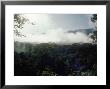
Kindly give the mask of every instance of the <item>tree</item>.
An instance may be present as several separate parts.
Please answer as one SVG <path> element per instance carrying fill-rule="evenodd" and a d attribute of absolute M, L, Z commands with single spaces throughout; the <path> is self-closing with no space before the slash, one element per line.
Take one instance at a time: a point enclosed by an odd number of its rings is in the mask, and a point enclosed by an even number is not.
<path fill-rule="evenodd" d="M 93 14 L 91 18 L 91 21 L 95 23 L 97 20 L 97 14 Z"/>
<path fill-rule="evenodd" d="M 14 33 L 15 35 L 20 37 L 24 36 L 25 37 L 25 35 L 23 35 L 20 31 L 20 29 L 23 29 L 23 25 L 27 22 L 33 25 L 36 25 L 34 23 L 29 21 L 29 18 L 27 18 L 23 15 L 25 14 L 15 14 L 14 17 Z"/>
<path fill-rule="evenodd" d="M 95 26 L 95 28 L 96 30 L 92 32 L 93 33 L 89 36 L 93 39 L 93 43 L 95 43 L 96 45 L 97 39 L 97 26 Z M 91 18 L 91 21 L 94 23 L 98 22 L 97 21 L 97 14 L 93 14 Z"/>
<path fill-rule="evenodd" d="M 24 24 L 28 21 L 30 20 L 26 18 L 21 14 L 15 14 L 14 17 L 14 32 L 16 36 L 21 36 L 19 37 L 24 36 L 19 30 L 20 29 L 22 29 Z"/>

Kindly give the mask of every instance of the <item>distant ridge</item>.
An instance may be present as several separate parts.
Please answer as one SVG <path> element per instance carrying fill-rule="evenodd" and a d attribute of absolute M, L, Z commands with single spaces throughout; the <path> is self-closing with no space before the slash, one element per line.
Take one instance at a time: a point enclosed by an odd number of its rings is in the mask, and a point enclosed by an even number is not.
<path fill-rule="evenodd" d="M 71 30 L 67 32 L 70 33 L 74 33 L 81 32 L 87 35 L 88 35 L 94 31 L 96 31 L 92 28 L 88 29 L 79 29 L 72 31 Z"/>

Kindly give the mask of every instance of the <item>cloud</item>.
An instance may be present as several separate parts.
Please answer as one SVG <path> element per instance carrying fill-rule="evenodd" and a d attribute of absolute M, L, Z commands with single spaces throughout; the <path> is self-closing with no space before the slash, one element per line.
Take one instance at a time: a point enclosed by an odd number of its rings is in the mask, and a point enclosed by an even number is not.
<path fill-rule="evenodd" d="M 85 34 L 81 32 L 74 33 L 70 33 L 66 32 L 67 31 L 61 28 L 57 28 L 59 29 L 54 29 L 48 30 L 45 34 L 43 33 L 37 33 L 33 35 L 31 34 L 26 34 L 26 37 L 19 37 L 15 36 L 15 41 L 26 42 L 31 42 L 40 43 L 44 43 L 53 42 L 57 44 L 66 44 L 81 43 L 79 42 L 84 43 L 88 43 L 92 42 L 92 39 L 88 36 Z"/>

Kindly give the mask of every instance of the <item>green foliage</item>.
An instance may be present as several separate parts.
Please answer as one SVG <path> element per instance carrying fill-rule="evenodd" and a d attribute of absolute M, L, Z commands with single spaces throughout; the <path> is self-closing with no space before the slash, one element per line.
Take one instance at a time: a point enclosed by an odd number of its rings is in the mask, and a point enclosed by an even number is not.
<path fill-rule="evenodd" d="M 94 31 L 91 35 L 92 40 L 93 38 L 93 43 L 97 43 L 97 31 Z"/>
<path fill-rule="evenodd" d="M 51 43 L 53 44 L 34 44 L 24 43 L 25 45 L 24 50 L 22 50 L 23 42 L 21 46 L 19 42 L 18 48 L 19 46 L 19 48 L 15 50 L 14 57 L 14 63 L 15 69 L 14 71 L 15 75 L 21 76 L 25 75 L 30 76 L 86 76 L 90 75 L 93 76 L 97 74 L 97 45 L 95 44 L 91 44 L 87 43 L 83 44 L 63 45 L 58 45 Z M 21 49 L 21 51 L 19 50 L 18 52 L 18 49 Z M 17 42 L 16 46 L 18 44 Z"/>
<path fill-rule="evenodd" d="M 97 41 L 97 25 L 95 28 L 96 30 L 92 32 L 93 33 L 89 36 L 93 39 L 93 43 L 95 43 L 96 45 Z M 93 14 L 91 18 L 91 20 L 93 23 L 97 23 L 97 14 Z"/>
<path fill-rule="evenodd" d="M 92 23 L 93 22 L 96 22 L 97 20 L 97 14 L 93 14 L 91 18 Z"/>
<path fill-rule="evenodd" d="M 22 37 L 20 36 L 25 36 L 18 30 L 21 29 L 22 29 L 24 24 L 28 21 L 30 20 L 26 18 L 21 14 L 15 14 L 14 17 L 14 32 L 16 35 Z"/>
<path fill-rule="evenodd" d="M 20 37 L 24 36 L 25 37 L 25 35 L 23 35 L 20 31 L 22 28 L 23 30 L 23 25 L 28 22 L 29 23 L 32 25 L 36 25 L 32 22 L 30 22 L 30 21 L 27 17 L 22 14 L 14 14 L 14 33 L 15 35 Z"/>

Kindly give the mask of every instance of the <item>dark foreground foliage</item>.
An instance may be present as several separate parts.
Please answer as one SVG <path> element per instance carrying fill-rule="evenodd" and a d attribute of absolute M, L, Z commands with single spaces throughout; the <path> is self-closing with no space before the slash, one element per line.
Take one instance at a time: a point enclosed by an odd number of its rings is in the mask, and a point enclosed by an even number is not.
<path fill-rule="evenodd" d="M 86 43 L 82 44 L 64 45 L 57 45 L 53 43 L 43 44 L 33 44 L 25 43 L 15 42 L 14 62 L 14 75 L 17 76 L 96 76 L 97 74 L 97 45 L 95 44 Z"/>

